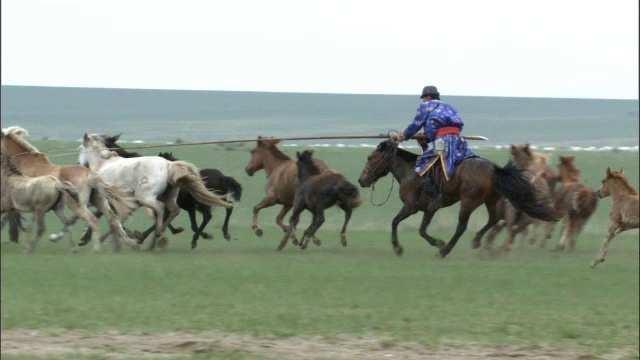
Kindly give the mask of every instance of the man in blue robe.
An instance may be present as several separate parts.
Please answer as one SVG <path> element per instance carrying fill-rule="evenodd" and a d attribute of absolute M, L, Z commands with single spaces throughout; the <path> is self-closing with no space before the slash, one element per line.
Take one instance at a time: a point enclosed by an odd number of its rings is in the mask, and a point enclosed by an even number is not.
<path fill-rule="evenodd" d="M 423 102 L 419 105 L 416 115 L 411 123 L 401 132 L 391 135 L 391 139 L 399 142 L 410 138 L 422 129 L 428 143 L 433 143 L 431 147 L 423 147 L 423 153 L 416 162 L 414 170 L 422 177 L 439 164 L 441 168 L 442 175 L 433 172 L 430 174 L 433 182 L 438 182 L 440 177 L 444 176 L 447 182 L 453 175 L 455 164 L 467 158 L 478 156 L 470 148 L 467 142 L 460 134 L 464 124 L 457 111 L 454 107 L 440 100 L 440 94 L 435 86 L 425 86 L 420 97 Z M 433 186 L 430 196 L 435 200 L 439 200 L 441 196 L 440 186 Z"/>

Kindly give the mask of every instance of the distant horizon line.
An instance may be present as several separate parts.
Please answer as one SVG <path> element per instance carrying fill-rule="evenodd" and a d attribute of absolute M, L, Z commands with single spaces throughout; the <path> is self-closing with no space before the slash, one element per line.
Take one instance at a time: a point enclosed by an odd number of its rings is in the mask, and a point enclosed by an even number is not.
<path fill-rule="evenodd" d="M 418 96 L 414 94 L 391 94 L 357 93 L 349 93 L 309 92 L 275 91 L 245 90 L 227 90 L 205 89 L 183 89 L 161 88 L 137 88 L 115 87 L 99 87 L 77 86 L 64 86 L 42 85 L 28 85 L 0 84 L 3 87 L 25 87 L 44 88 L 77 89 L 112 90 L 152 91 L 174 91 L 197 92 L 227 92 L 242 93 L 240 92 L 251 93 L 278 94 L 297 94 L 320 95 L 344 95 L 367 96 Z M 479 97 L 502 98 L 537 99 L 544 99 L 591 100 L 610 100 L 633 101 L 638 101 L 638 98 L 595 98 L 573 97 L 550 97 L 528 96 L 509 96 L 487 95 L 458 95 L 448 94 L 442 96 L 463 97 Z"/>

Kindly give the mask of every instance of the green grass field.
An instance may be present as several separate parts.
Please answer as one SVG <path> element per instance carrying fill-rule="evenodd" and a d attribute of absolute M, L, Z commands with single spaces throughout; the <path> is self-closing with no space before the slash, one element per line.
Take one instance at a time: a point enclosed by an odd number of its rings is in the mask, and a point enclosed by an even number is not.
<path fill-rule="evenodd" d="M 607 260 L 594 271 L 589 267 L 605 236 L 611 199 L 603 199 L 580 237 L 574 253 L 555 252 L 559 228 L 545 250 L 518 240 L 509 256 L 496 258 L 469 247 L 474 234 L 487 221 L 484 208 L 478 209 L 472 216 L 468 229 L 447 259 L 436 259 L 436 249 L 428 245 L 417 233 L 421 215 L 415 215 L 400 224 L 400 242 L 406 250 L 400 258 L 393 253 L 390 243 L 390 221 L 400 208 L 396 183 L 390 200 L 378 207 L 371 204 L 384 202 L 392 185 L 391 177 L 380 179 L 374 192 L 362 188 L 363 205 L 354 212 L 348 231 L 348 247 L 341 247 L 338 234 L 343 216 L 339 209 L 328 209 L 326 222 L 318 233 L 323 245 L 302 251 L 290 244 L 280 253 L 273 251 L 283 234 L 273 221 L 279 209 L 275 207 L 261 211 L 259 221 L 266 233 L 259 239 L 251 230 L 252 207 L 264 196 L 265 172 L 249 177 L 244 171 L 252 144 L 230 147 L 206 145 L 141 150 L 144 155 L 156 155 L 160 151 L 173 151 L 174 156 L 202 167 L 215 167 L 239 181 L 244 187 L 243 198 L 234 211 L 230 226 L 232 241 L 225 241 L 220 230 L 224 212 L 217 208 L 207 230 L 215 236 L 213 241 L 201 240 L 195 251 L 190 249 L 191 231 L 169 236 L 169 248 L 152 252 L 134 252 L 127 248 L 115 255 L 106 242 L 102 252 L 94 255 L 88 247 L 72 255 L 66 238 L 55 244 L 43 238 L 33 254 L 23 254 L 21 246 L 8 242 L 7 228 L 2 230 L 2 330 L 37 329 L 54 333 L 70 330 L 91 333 L 117 332 L 132 334 L 178 332 L 199 333 L 214 332 L 280 338 L 321 336 L 330 339 L 345 337 L 380 339 L 388 348 L 407 340 L 435 348 L 453 343 L 471 343 L 486 346 L 510 345 L 570 349 L 595 356 L 620 352 L 628 358 L 638 358 L 639 294 L 638 230 L 621 233 L 612 243 Z M 559 155 L 574 154 L 584 183 L 597 189 L 607 166 L 617 169 L 623 166 L 632 184 L 638 189 L 638 152 L 579 152 L 557 151 L 550 153 L 555 164 Z M 355 183 L 370 150 L 352 148 L 315 148 L 315 154 Z M 430 228 L 433 234 L 447 241 L 453 233 L 458 205 L 439 211 Z M 41 150 L 76 149 L 77 142 L 32 141 Z M 507 150 L 477 149 L 477 153 L 502 165 L 508 158 Z M 152 223 L 141 210 L 126 222 L 129 228 L 143 229 Z M 51 161 L 58 164 L 75 164 L 76 154 L 51 153 Z M 52 213 L 47 220 L 47 234 L 61 227 Z M 173 224 L 189 228 L 187 213 L 181 213 Z M 280 147 L 293 157 L 303 148 Z M 298 233 L 309 223 L 309 214 L 303 214 Z M 82 225 L 75 226 L 76 237 L 80 236 Z M 246 358 L 236 354 L 218 358 Z"/>

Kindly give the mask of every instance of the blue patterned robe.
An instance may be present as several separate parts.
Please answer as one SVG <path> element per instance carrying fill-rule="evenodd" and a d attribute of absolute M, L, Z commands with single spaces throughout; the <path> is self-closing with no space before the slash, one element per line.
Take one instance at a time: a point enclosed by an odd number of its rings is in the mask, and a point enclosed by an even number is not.
<path fill-rule="evenodd" d="M 402 135 L 408 139 L 415 134 L 422 129 L 429 143 L 436 140 L 436 133 L 440 128 L 447 127 L 456 127 L 461 131 L 464 124 L 457 111 L 453 106 L 438 100 L 431 100 L 421 103 L 418 108 L 416 116 L 410 124 L 402 131 Z M 441 156 L 433 145 L 425 149 L 423 153 L 418 159 L 415 166 L 415 171 L 422 176 L 438 161 L 441 161 L 447 181 L 453 176 L 454 169 L 454 165 L 464 159 L 478 156 L 469 147 L 467 141 L 458 134 L 449 134 L 438 137 L 445 142 L 444 149 Z"/>

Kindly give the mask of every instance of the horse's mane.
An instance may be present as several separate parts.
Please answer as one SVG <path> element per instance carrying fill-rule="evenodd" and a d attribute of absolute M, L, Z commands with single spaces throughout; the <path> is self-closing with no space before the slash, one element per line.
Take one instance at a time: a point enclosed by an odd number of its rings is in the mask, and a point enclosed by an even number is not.
<path fill-rule="evenodd" d="M 39 150 L 32 145 L 27 142 L 23 138 L 23 136 L 28 135 L 28 132 L 24 129 L 18 126 L 13 126 L 3 129 L 2 128 L 2 133 L 9 138 L 19 146 L 23 148 L 26 152 L 39 152 Z"/>
<path fill-rule="evenodd" d="M 279 140 L 271 139 L 267 138 L 263 138 L 259 136 L 258 139 L 258 146 L 265 149 L 269 150 L 276 159 L 283 160 L 291 160 L 291 157 L 290 157 L 279 150 L 275 145 L 281 141 Z"/>
<path fill-rule="evenodd" d="M 409 151 L 400 148 L 396 145 L 390 142 L 389 140 L 385 140 L 378 145 L 377 150 L 383 152 L 388 152 L 395 151 L 398 156 L 403 160 L 407 162 L 411 162 L 415 163 L 419 155 Z"/>

